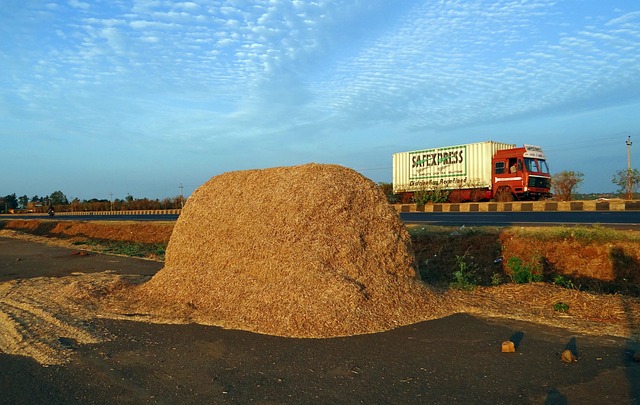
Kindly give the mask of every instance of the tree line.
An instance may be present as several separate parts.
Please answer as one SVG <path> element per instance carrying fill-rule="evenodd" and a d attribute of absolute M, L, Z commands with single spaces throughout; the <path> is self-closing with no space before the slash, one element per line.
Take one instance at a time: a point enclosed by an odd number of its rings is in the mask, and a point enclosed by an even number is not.
<path fill-rule="evenodd" d="M 577 196 L 586 196 L 583 194 L 578 194 L 577 191 L 584 178 L 583 173 L 576 171 L 562 171 L 552 176 L 551 187 L 553 196 L 558 200 L 563 201 L 571 201 Z M 640 186 L 640 171 L 637 169 L 624 169 L 616 172 L 612 179 L 612 183 L 617 187 L 616 194 L 621 197 L 630 200 L 635 198 Z"/>
<path fill-rule="evenodd" d="M 14 193 L 0 198 L 0 213 L 21 212 L 29 212 L 44 213 L 51 207 L 57 212 L 103 211 L 147 210 L 176 209 L 182 208 L 184 204 L 185 200 L 183 196 L 169 197 L 161 199 L 138 198 L 128 195 L 123 199 L 116 198 L 112 200 L 94 198 L 86 200 L 82 200 L 75 198 L 70 201 L 62 191 L 55 191 L 47 196 L 39 196 L 37 195 L 30 197 L 26 195 L 18 196 Z"/>
<path fill-rule="evenodd" d="M 14 193 L 0 198 L 0 213 L 21 212 L 33 212 L 44 213 L 51 207 L 57 212 L 106 211 L 178 209 L 183 207 L 185 200 L 183 196 L 170 197 L 159 199 L 138 198 L 128 195 L 123 199 L 117 198 L 113 200 L 92 198 L 88 200 L 80 200 L 76 198 L 70 201 L 62 191 L 55 191 L 48 196 L 41 196 L 35 195 L 30 198 L 26 195 L 18 196 Z M 553 175 L 551 184 L 553 195 L 557 200 L 566 201 L 573 200 L 584 177 L 581 172 L 573 171 L 563 171 Z M 636 196 L 640 183 L 640 172 L 637 168 L 617 171 L 612 179 L 612 183 L 618 187 L 617 193 L 623 198 L 632 199 Z M 397 202 L 391 183 L 378 183 L 391 204 Z"/>

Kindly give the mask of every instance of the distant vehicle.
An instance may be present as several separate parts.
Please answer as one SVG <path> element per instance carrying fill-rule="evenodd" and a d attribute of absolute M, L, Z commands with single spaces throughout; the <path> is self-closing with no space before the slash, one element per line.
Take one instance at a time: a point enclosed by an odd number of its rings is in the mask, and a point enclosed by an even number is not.
<path fill-rule="evenodd" d="M 51 207 L 49 207 L 48 211 L 48 215 L 49 217 L 53 217 L 55 214 L 54 209 Z"/>
<path fill-rule="evenodd" d="M 399 195 L 404 203 L 411 201 L 416 192 L 445 192 L 448 202 L 477 201 L 490 201 L 537 200 L 550 197 L 551 177 L 545 155 L 540 146 L 528 145 L 521 147 L 511 144 L 489 141 L 483 142 L 398 153 L 393 154 L 393 192 Z"/>

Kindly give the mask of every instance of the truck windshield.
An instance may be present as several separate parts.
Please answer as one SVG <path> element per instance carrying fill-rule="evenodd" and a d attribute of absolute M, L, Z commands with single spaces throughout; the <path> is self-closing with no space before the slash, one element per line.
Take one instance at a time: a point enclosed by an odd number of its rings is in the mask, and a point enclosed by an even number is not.
<path fill-rule="evenodd" d="M 526 158 L 525 157 L 525 162 L 526 170 L 529 172 L 536 172 L 549 173 L 548 167 L 545 160 L 540 159 Z"/>
<path fill-rule="evenodd" d="M 537 172 L 539 171 L 537 167 L 535 159 L 529 158 L 525 158 L 525 161 L 526 171 L 531 172 Z"/>
<path fill-rule="evenodd" d="M 540 171 L 543 173 L 549 173 L 549 170 L 546 161 L 544 160 L 539 159 L 538 162 L 538 163 L 540 167 Z"/>

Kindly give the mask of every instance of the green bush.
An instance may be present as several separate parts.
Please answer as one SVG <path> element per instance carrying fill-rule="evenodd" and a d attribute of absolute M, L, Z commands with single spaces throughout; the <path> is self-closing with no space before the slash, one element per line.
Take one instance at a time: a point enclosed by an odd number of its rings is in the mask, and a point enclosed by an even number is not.
<path fill-rule="evenodd" d="M 145 257 L 154 256 L 163 261 L 167 244 L 165 243 L 158 243 L 150 244 L 135 242 L 124 241 L 106 240 L 88 239 L 74 244 L 85 244 L 94 247 L 95 250 L 105 253 L 115 254 L 136 257 Z"/>
<path fill-rule="evenodd" d="M 571 289 L 575 288 L 575 286 L 571 279 L 565 278 L 564 276 L 560 275 L 556 275 L 554 278 L 553 283 L 564 288 Z"/>
<path fill-rule="evenodd" d="M 449 191 L 441 187 L 437 187 L 430 189 L 424 188 L 414 191 L 413 202 L 417 205 L 424 205 L 428 203 L 443 203 L 447 202 L 449 195 Z"/>
<path fill-rule="evenodd" d="M 504 279 L 503 274 L 496 272 L 497 273 L 493 273 L 491 277 L 491 285 L 494 286 L 498 286 L 504 283 Z"/>
<path fill-rule="evenodd" d="M 453 279 L 450 285 L 451 288 L 469 291 L 474 289 L 477 284 L 477 280 L 475 274 L 475 266 L 471 263 L 467 263 L 467 254 L 461 256 L 456 254 L 456 261 L 458 266 L 458 270 L 453 273 Z"/>
<path fill-rule="evenodd" d="M 520 258 L 514 257 L 510 257 L 507 262 L 507 266 L 511 271 L 511 278 L 514 283 L 519 284 L 523 284 L 542 281 L 541 267 L 540 264 L 533 265 L 528 265 L 523 262 Z"/>

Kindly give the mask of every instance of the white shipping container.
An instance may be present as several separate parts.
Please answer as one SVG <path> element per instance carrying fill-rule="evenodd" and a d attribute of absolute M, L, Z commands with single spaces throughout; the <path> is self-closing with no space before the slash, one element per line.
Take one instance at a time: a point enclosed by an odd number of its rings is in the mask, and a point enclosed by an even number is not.
<path fill-rule="evenodd" d="M 500 143 L 491 141 L 435 148 L 393 154 L 393 193 L 404 192 L 410 192 L 419 190 L 442 189 L 491 188 L 491 161 L 496 151 L 501 150 L 515 148 L 515 144 Z"/>

